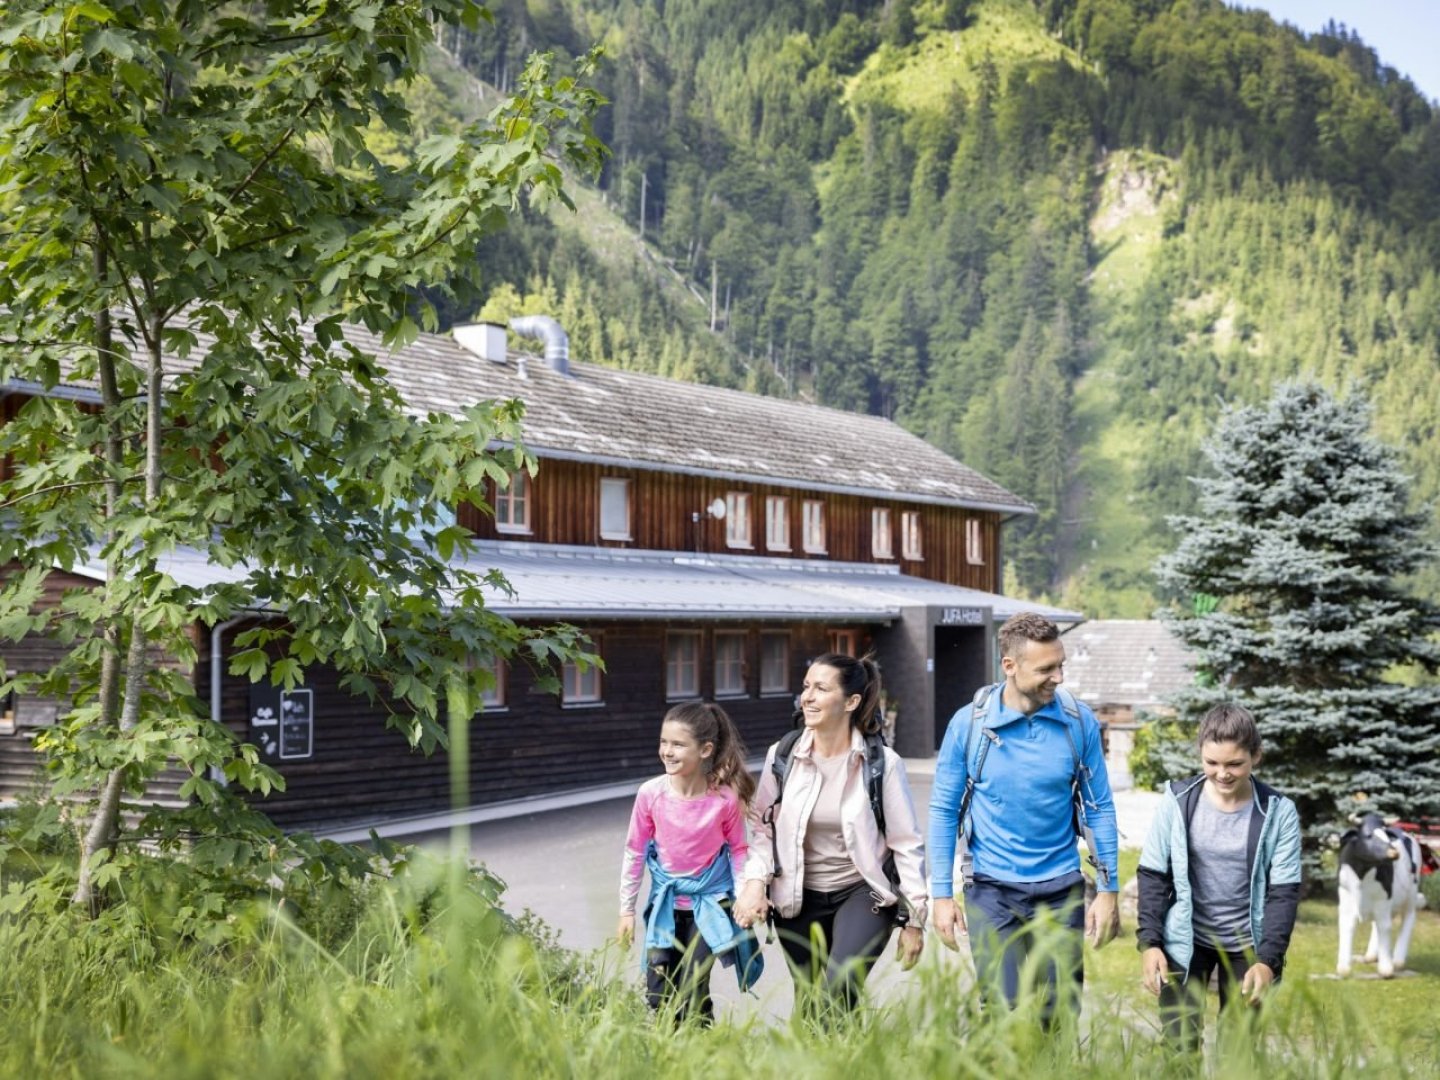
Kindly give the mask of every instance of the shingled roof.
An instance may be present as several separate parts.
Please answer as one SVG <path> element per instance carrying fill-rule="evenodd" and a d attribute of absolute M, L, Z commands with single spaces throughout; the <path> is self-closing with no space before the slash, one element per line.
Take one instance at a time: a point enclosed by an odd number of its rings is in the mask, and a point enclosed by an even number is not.
<path fill-rule="evenodd" d="M 363 330 L 347 328 L 347 337 L 357 346 L 377 353 L 390 372 L 390 380 L 414 409 L 440 411 L 485 398 L 519 398 L 527 404 L 523 430 L 527 446 L 541 457 L 580 459 L 612 464 L 929 503 L 958 504 L 1010 514 L 1033 514 L 1033 506 L 889 420 L 799 402 L 571 361 L 566 375 L 539 358 L 508 355 L 504 363 L 483 359 L 448 336 L 427 335 L 390 357 Z"/>
<path fill-rule="evenodd" d="M 539 456 L 718 477 L 725 479 L 997 511 L 1007 515 L 1034 513 L 1031 504 L 891 421 L 799 402 L 571 361 L 563 374 L 541 358 L 509 353 L 503 362 L 482 358 L 447 335 L 422 334 L 411 344 L 393 353 L 361 326 L 346 326 L 346 339 L 381 361 L 392 384 L 416 413 L 451 412 L 481 400 L 517 398 L 527 405 L 522 430 L 527 447 Z M 69 380 L 51 394 L 93 396 L 94 388 Z M 189 362 L 198 362 L 211 342 L 203 332 Z M 34 393 L 42 388 L 12 381 L 6 388 Z M 183 369 L 185 362 L 172 360 L 172 368 Z"/>

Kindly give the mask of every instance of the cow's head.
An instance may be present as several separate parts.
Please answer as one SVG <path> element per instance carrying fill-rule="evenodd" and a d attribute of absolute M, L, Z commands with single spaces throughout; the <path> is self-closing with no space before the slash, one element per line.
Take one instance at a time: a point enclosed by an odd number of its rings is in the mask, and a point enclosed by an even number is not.
<path fill-rule="evenodd" d="M 1399 858 L 1401 853 L 1391 836 L 1387 833 L 1383 819 L 1377 814 L 1371 813 L 1365 815 L 1358 828 L 1349 830 L 1341 836 L 1339 859 L 1342 865 L 1350 865 L 1363 873 L 1364 869 L 1381 865 Z"/>

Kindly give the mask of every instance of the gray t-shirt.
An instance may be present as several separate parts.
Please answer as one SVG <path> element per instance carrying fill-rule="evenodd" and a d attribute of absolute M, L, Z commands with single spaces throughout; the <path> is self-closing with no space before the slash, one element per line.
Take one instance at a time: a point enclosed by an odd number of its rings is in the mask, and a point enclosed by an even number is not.
<path fill-rule="evenodd" d="M 1190 865 L 1194 896 L 1194 931 L 1197 944 L 1208 944 L 1227 951 L 1241 951 L 1251 946 L 1249 875 L 1247 869 L 1247 845 L 1253 801 L 1249 799 L 1235 811 L 1221 811 L 1201 792 L 1190 826 Z"/>

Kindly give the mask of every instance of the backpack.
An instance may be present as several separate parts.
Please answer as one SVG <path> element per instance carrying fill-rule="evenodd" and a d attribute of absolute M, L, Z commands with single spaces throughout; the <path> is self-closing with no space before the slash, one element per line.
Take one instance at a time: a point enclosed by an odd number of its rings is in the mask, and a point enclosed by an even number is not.
<path fill-rule="evenodd" d="M 792 754 L 795 746 L 804 731 L 803 727 L 790 730 L 778 742 L 770 767 L 777 784 L 776 798 L 761 818 L 771 828 L 774 872 L 775 878 L 782 875 L 777 837 L 774 826 L 792 763 Z M 883 799 L 883 790 L 885 770 L 884 743 L 881 736 L 877 733 L 864 735 L 866 786 L 872 813 L 881 836 L 886 836 L 886 823 Z M 895 867 L 892 853 L 886 857 L 882 867 L 898 895 L 898 872 Z M 897 925 L 905 925 L 908 917 L 906 906 L 901 902 L 897 906 Z"/>
<path fill-rule="evenodd" d="M 1108 885 L 1109 872 L 1098 860 L 1095 840 L 1085 815 L 1086 806 L 1094 808 L 1097 804 L 1090 786 L 1091 770 L 1082 761 L 1076 739 L 1071 729 L 1072 722 L 1078 727 L 1082 722 L 1078 704 L 1068 691 L 1057 687 L 1056 694 L 1065 717 L 1064 727 L 1074 766 L 1071 783 L 1072 825 L 1076 836 L 1084 840 L 1087 848 L 1086 860 L 1096 872 L 1097 878 Z M 1003 684 L 983 685 L 975 694 L 965 745 L 966 760 L 970 759 L 970 744 L 977 723 L 983 735 L 973 768 L 967 770 L 966 782 L 957 817 L 957 853 L 960 859 L 963 885 L 968 888 L 973 881 L 973 862 L 969 852 L 967 820 L 975 788 L 982 776 L 985 760 L 992 743 L 999 746 L 1001 737 L 984 725 L 988 704 L 996 692 Z"/>

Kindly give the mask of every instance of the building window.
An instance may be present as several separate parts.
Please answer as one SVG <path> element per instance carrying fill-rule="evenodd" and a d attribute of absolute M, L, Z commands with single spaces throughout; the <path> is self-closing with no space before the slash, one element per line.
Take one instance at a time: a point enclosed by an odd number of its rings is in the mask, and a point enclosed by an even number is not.
<path fill-rule="evenodd" d="M 902 512 L 902 554 L 905 559 L 915 561 L 921 560 L 923 556 L 921 514 L 917 511 Z"/>
<path fill-rule="evenodd" d="M 605 477 L 600 480 L 600 535 L 602 539 L 631 540 L 630 521 L 630 480 L 623 478 Z"/>
<path fill-rule="evenodd" d="M 530 478 L 527 472 L 521 470 L 510 474 L 507 484 L 503 486 L 497 481 L 495 503 L 495 524 L 500 533 L 529 533 L 531 529 L 531 497 Z"/>
<path fill-rule="evenodd" d="M 598 703 L 602 701 L 600 671 L 597 665 L 589 665 L 583 668 L 574 661 L 566 661 L 563 667 L 561 701 L 563 705 L 580 705 Z M 591 635 L 592 651 L 596 658 L 600 658 L 601 644 L 598 635 Z"/>
<path fill-rule="evenodd" d="M 484 671 L 490 675 L 489 685 L 481 691 L 479 706 L 485 711 L 498 711 L 506 708 L 506 697 L 508 666 L 499 656 L 481 656 L 471 655 L 470 662 L 472 670 Z"/>
<path fill-rule="evenodd" d="M 699 631 L 672 631 L 667 634 L 666 675 L 666 697 L 672 699 L 695 698 L 700 694 L 698 678 L 701 636 Z"/>
<path fill-rule="evenodd" d="M 893 558 L 893 545 L 890 510 L 886 508 L 876 507 L 872 509 L 872 556 L 877 559 L 888 559 Z"/>
<path fill-rule="evenodd" d="M 966 562 L 973 565 L 985 564 L 982 521 L 975 519 L 967 519 L 966 524 Z"/>
<path fill-rule="evenodd" d="M 816 500 L 806 500 L 803 505 L 803 549 L 809 553 L 825 554 L 826 548 L 824 502 Z"/>
<path fill-rule="evenodd" d="M 761 634 L 760 647 L 760 693 L 765 694 L 789 694 L 791 685 L 789 671 L 790 657 L 790 641 L 788 632 L 765 632 Z"/>
<path fill-rule="evenodd" d="M 766 547 L 772 551 L 790 551 L 790 525 L 788 513 L 788 501 L 787 497 L 769 496 L 766 500 Z"/>
<path fill-rule="evenodd" d="M 728 492 L 726 496 L 726 542 L 728 547 L 752 548 L 751 530 L 750 494 L 741 492 Z"/>
<path fill-rule="evenodd" d="M 845 630 L 833 630 L 829 631 L 830 652 L 853 657 L 857 656 L 858 632 L 852 629 Z"/>
<path fill-rule="evenodd" d="M 745 677 L 745 645 L 746 635 L 742 632 L 716 632 L 715 637 L 715 655 L 714 660 L 716 697 L 726 696 L 731 697 L 742 696 L 747 693 Z"/>

